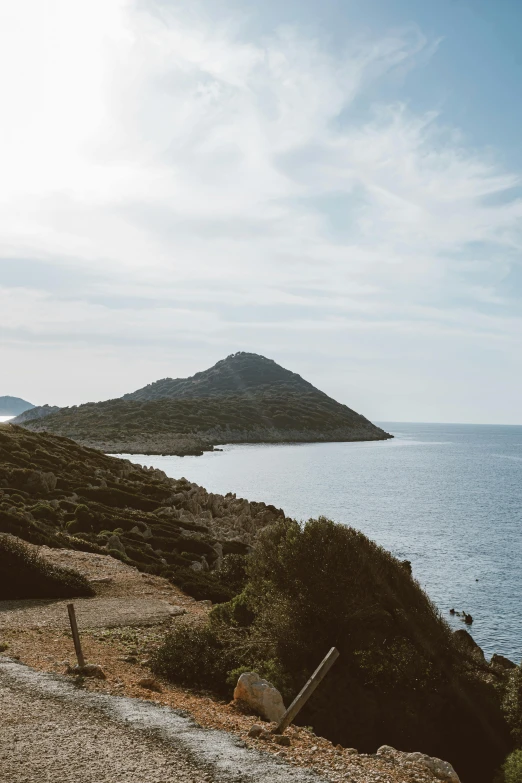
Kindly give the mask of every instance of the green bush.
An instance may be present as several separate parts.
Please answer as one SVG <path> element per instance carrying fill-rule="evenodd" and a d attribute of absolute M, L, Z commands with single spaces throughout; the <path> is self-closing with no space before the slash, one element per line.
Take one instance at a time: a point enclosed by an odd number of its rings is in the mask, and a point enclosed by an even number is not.
<path fill-rule="evenodd" d="M 199 600 L 210 600 L 214 603 L 220 603 L 228 601 L 233 597 L 233 591 L 219 581 L 219 576 L 212 572 L 196 572 L 189 568 L 180 567 L 173 569 L 171 579 L 172 583 L 179 587 L 187 594 Z"/>
<path fill-rule="evenodd" d="M 224 558 L 219 573 L 219 577 L 220 581 L 236 594 L 241 593 L 247 582 L 247 556 L 240 554 L 227 554 Z"/>
<path fill-rule="evenodd" d="M 234 655 L 232 646 L 226 643 L 208 626 L 202 627 L 182 623 L 167 635 L 162 646 L 152 655 L 151 668 L 157 674 L 184 685 L 198 688 L 209 689 L 224 695 L 228 692 L 227 679 L 228 672 L 239 665 Z"/>
<path fill-rule="evenodd" d="M 510 671 L 504 694 L 503 708 L 514 742 L 517 747 L 522 747 L 522 665 Z"/>
<path fill-rule="evenodd" d="M 229 696 L 236 676 L 242 670 L 254 670 L 277 686 L 288 704 L 333 645 L 342 654 L 321 686 L 305 706 L 298 719 L 335 743 L 355 745 L 364 753 L 372 753 L 383 743 L 405 750 L 413 748 L 449 760 L 463 777 L 478 783 L 488 783 L 511 747 L 497 689 L 485 681 L 480 667 L 461 655 L 449 628 L 405 567 L 395 558 L 355 530 L 322 518 L 301 525 L 289 519 L 279 522 L 260 533 L 253 552 L 247 559 L 248 584 L 240 594 L 212 610 L 206 629 L 199 632 L 196 659 L 220 659 L 205 686 Z M 162 649 L 163 673 L 176 679 L 181 666 L 188 683 L 191 675 L 184 660 L 183 644 L 171 635 Z M 211 578 L 195 573 L 192 579 Z"/>
<path fill-rule="evenodd" d="M 8 536 L 0 536 L 0 599 L 51 598 L 59 598 L 94 595 L 94 591 L 85 577 L 75 571 L 53 566 L 40 557 L 37 551 L 30 548 L 22 542 Z"/>
<path fill-rule="evenodd" d="M 507 757 L 502 769 L 504 783 L 522 783 L 522 750 L 516 750 Z"/>
<path fill-rule="evenodd" d="M 55 509 L 50 506 L 46 503 L 40 502 L 33 506 L 30 510 L 34 518 L 48 521 L 53 523 L 56 519 L 56 513 Z"/>

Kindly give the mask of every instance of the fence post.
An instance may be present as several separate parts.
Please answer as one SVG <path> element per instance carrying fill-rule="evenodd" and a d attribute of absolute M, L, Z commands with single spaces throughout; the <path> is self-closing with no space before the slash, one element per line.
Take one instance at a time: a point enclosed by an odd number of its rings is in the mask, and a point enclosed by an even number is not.
<path fill-rule="evenodd" d="M 80 668 L 85 668 L 85 660 L 83 655 L 75 613 L 74 604 L 71 603 L 67 605 L 73 640 L 76 654 Z"/>
<path fill-rule="evenodd" d="M 340 655 L 339 651 L 333 646 L 319 666 L 311 676 L 305 685 L 286 711 L 273 733 L 282 734 L 290 724 L 315 690 Z"/>

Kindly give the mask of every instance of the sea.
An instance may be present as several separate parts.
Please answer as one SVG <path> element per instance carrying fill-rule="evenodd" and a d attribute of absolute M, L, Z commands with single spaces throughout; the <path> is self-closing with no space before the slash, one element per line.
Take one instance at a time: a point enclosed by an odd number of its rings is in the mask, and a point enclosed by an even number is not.
<path fill-rule="evenodd" d="M 223 445 L 221 450 L 194 457 L 120 455 L 140 464 L 157 467 L 173 478 L 185 477 L 216 493 L 234 492 L 237 496 L 282 507 L 287 515 L 302 520 L 322 515 L 361 531 L 402 560 L 411 560 L 413 574 L 453 629 L 466 628 L 488 657 L 497 652 L 519 663 L 522 657 L 522 426 L 504 426 L 378 422 L 395 439 L 383 442 L 244 445 Z M 452 608 L 472 614 L 473 624 L 467 627 L 459 616 L 449 614 Z"/>

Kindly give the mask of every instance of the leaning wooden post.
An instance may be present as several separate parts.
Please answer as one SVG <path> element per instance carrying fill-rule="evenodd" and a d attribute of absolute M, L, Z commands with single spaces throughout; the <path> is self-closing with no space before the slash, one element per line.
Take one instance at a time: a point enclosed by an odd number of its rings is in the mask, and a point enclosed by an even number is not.
<path fill-rule="evenodd" d="M 340 655 L 339 651 L 334 646 L 326 656 L 286 711 L 274 732 L 281 735 L 290 724 L 315 690 Z"/>
<path fill-rule="evenodd" d="M 85 660 L 83 655 L 75 613 L 74 604 L 70 602 L 67 606 L 71 628 L 76 654 L 80 668 L 85 668 Z"/>

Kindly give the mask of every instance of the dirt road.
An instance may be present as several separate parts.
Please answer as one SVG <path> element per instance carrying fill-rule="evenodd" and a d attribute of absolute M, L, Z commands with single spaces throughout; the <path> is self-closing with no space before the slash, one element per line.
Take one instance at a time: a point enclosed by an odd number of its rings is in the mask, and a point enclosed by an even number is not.
<path fill-rule="evenodd" d="M 9 659 L 0 657 L 0 780 L 6 783 L 208 783 L 215 781 L 230 783 L 325 783 L 325 778 L 287 764 L 268 754 L 246 748 L 243 743 L 225 732 L 202 729 L 180 712 L 145 701 L 86 692 L 63 678 L 39 672 Z"/>

